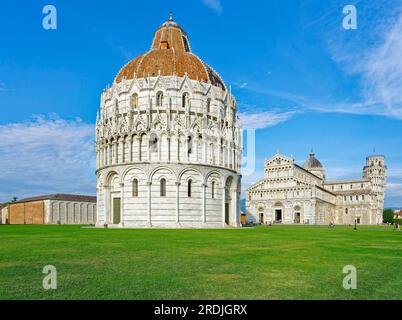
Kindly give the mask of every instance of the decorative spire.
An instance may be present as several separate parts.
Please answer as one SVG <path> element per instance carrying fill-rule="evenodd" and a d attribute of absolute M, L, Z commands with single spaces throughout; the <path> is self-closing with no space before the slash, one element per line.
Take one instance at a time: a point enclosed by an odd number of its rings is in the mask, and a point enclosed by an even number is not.
<path fill-rule="evenodd" d="M 311 157 L 315 156 L 315 153 L 313 148 L 311 148 L 310 155 Z"/>
<path fill-rule="evenodd" d="M 173 13 L 171 10 L 169 13 L 169 20 L 167 21 L 174 21 L 173 17 Z"/>

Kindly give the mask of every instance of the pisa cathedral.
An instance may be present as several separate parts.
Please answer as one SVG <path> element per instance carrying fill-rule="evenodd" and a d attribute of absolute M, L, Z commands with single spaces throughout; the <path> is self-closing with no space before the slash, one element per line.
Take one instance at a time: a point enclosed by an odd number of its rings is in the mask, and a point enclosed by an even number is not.
<path fill-rule="evenodd" d="M 242 149 L 241 130 L 237 115 L 236 101 L 217 72 L 192 53 L 188 35 L 171 17 L 155 32 L 150 50 L 131 61 L 122 68 L 114 80 L 113 85 L 102 93 L 96 126 L 97 226 L 128 227 L 211 227 L 240 226 L 240 165 Z"/>
<path fill-rule="evenodd" d="M 384 162 L 384 156 L 370 156 L 366 158 L 366 164 L 363 169 L 363 179 L 340 181 L 327 181 L 325 177 L 325 169 L 312 151 L 308 159 L 302 167 L 296 164 L 293 158 L 282 155 L 278 153 L 270 159 L 265 162 L 264 178 L 247 189 L 246 194 L 246 208 L 248 221 L 256 223 L 315 224 L 327 224 L 331 223 L 340 224 L 378 224 L 382 223 L 387 168 Z"/>

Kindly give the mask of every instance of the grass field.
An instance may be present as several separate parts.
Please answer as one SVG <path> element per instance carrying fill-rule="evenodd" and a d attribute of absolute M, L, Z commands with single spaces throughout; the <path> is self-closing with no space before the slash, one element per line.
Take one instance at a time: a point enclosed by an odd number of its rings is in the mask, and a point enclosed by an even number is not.
<path fill-rule="evenodd" d="M 284 226 L 215 230 L 122 230 L 85 228 L 80 226 L 0 226 L 0 299 L 402 299 L 402 232 L 395 231 L 390 227 L 361 227 L 355 231 L 350 227 L 339 226 L 334 229 L 317 226 Z M 45 265 L 55 265 L 58 273 L 58 289 L 46 291 L 42 288 L 42 270 Z M 357 290 L 345 290 L 342 286 L 343 275 L 342 270 L 345 265 L 354 265 L 357 269 Z"/>

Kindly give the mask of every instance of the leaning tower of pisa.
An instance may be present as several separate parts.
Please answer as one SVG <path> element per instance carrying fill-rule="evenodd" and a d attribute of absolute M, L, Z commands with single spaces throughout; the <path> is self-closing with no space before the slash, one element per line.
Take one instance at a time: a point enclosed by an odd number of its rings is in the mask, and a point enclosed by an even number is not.
<path fill-rule="evenodd" d="M 378 224 L 382 223 L 383 212 L 384 208 L 384 202 L 386 182 L 387 172 L 387 168 L 385 164 L 385 157 L 381 155 L 375 155 L 366 157 L 366 165 L 364 168 L 364 177 L 370 180 L 372 184 L 373 193 L 377 195 L 377 222 Z"/>

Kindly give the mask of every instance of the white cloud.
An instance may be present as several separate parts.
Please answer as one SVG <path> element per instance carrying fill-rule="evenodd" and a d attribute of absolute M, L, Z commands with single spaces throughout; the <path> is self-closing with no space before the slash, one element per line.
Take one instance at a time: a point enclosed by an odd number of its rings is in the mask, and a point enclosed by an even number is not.
<path fill-rule="evenodd" d="M 402 119 L 402 61 L 400 57 L 402 50 L 402 8 L 400 0 L 395 5 L 390 7 L 374 2 L 359 5 L 358 12 L 365 12 L 359 15 L 359 28 L 355 31 L 346 31 L 342 29 L 334 34 L 333 27 L 327 40 L 332 57 L 344 70 L 347 74 L 359 76 L 361 100 L 353 103 L 348 101 L 313 107 L 315 109 L 324 111 L 343 112 L 361 114 L 371 114 L 387 116 Z"/>
<path fill-rule="evenodd" d="M 4 82 L 0 81 L 0 93 L 1 91 L 5 91 L 9 90 Z"/>
<path fill-rule="evenodd" d="M 219 14 L 221 14 L 223 11 L 223 7 L 220 0 L 202 0 L 202 1 L 206 6 L 214 11 Z"/>
<path fill-rule="evenodd" d="M 365 94 L 369 101 L 379 102 L 384 104 L 392 114 L 392 107 L 399 109 L 396 111 L 401 112 L 402 104 L 402 61 L 401 57 L 402 47 L 402 14 L 394 25 L 386 33 L 382 44 L 378 47 L 368 52 L 367 56 L 361 67 L 364 83 Z"/>
<path fill-rule="evenodd" d="M 76 193 L 95 194 L 95 159 L 94 126 L 83 122 L 79 119 L 68 121 L 52 115 L 47 117 L 37 116 L 30 121 L 0 125 L 0 160 L 2 171 L 0 178 L 0 201 L 9 200 L 14 196 L 23 197 L 48 193 Z"/>
<path fill-rule="evenodd" d="M 273 111 L 263 111 L 261 112 L 239 112 L 240 121 L 243 129 L 261 129 L 274 126 L 280 123 L 284 122 L 288 120 L 297 113 L 294 111 L 279 112 Z"/>
<path fill-rule="evenodd" d="M 386 192 L 386 196 L 389 197 L 402 197 L 402 183 L 388 183 L 387 185 Z"/>

